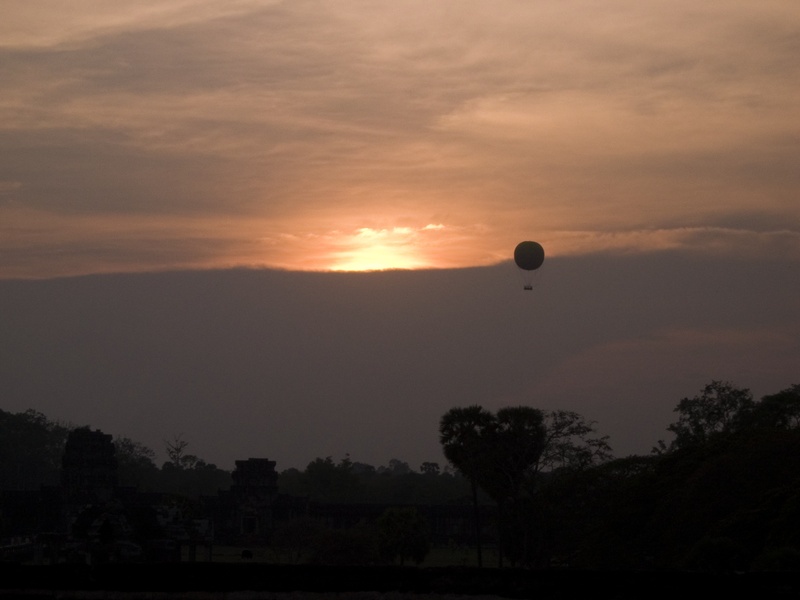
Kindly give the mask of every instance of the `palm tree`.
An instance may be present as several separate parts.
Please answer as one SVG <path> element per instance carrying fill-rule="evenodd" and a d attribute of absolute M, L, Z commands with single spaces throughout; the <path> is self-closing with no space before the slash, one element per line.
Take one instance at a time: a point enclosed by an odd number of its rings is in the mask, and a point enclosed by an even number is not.
<path fill-rule="evenodd" d="M 474 512 L 478 567 L 482 566 L 481 530 L 478 503 L 478 480 L 487 462 L 485 439 L 494 426 L 495 416 L 477 404 L 466 407 L 457 407 L 451 409 L 441 417 L 439 426 L 440 440 L 446 458 L 470 481 Z"/>

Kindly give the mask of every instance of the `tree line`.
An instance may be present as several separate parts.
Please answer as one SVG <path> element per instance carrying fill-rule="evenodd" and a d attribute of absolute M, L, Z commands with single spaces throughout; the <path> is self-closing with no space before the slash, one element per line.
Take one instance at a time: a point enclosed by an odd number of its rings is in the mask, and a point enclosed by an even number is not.
<path fill-rule="evenodd" d="M 49 420 L 43 413 L 30 409 L 16 414 L 0 410 L 0 490 L 37 490 L 44 486 L 57 486 L 60 482 L 62 459 L 68 435 L 73 430 L 81 427 Z M 119 485 L 135 487 L 143 491 L 155 491 L 195 498 L 204 494 L 216 494 L 218 489 L 227 489 L 230 485 L 231 473 L 186 452 L 188 443 L 179 435 L 164 443 L 168 459 L 157 467 L 155 451 L 141 443 L 126 437 L 115 437 L 114 443 Z"/>
<path fill-rule="evenodd" d="M 441 504 L 458 501 L 468 497 L 468 483 L 458 472 L 446 466 L 442 469 L 438 462 L 424 462 L 416 469 L 400 459 L 392 458 L 387 465 L 376 466 L 354 461 L 347 457 L 337 461 L 327 457 L 314 459 L 303 470 L 288 468 L 279 473 L 278 485 L 280 493 L 308 498 L 312 501 L 350 504 L 365 503 L 407 505 L 416 503 Z M 167 459 L 157 466 L 155 450 L 127 437 L 114 437 L 118 485 L 137 488 L 141 491 L 168 493 L 195 499 L 201 496 L 215 496 L 219 490 L 227 490 L 232 484 L 231 472 L 190 453 L 190 442 L 177 434 L 170 440 L 164 440 L 164 449 Z M 16 414 L 0 410 L 0 490 L 37 490 L 44 486 L 56 486 L 60 483 L 61 463 L 69 432 L 80 427 L 50 420 L 40 412 L 29 410 Z"/>
<path fill-rule="evenodd" d="M 505 558 L 515 565 L 538 566 L 568 565 L 591 568 L 683 568 L 711 570 L 800 569 L 800 384 L 756 401 L 749 390 L 714 380 L 694 396 L 681 399 L 674 410 L 678 418 L 666 428 L 675 436 L 670 442 L 658 441 L 649 455 L 612 458 L 606 438 L 595 436 L 594 426 L 575 413 L 541 411 L 530 407 L 509 407 L 492 413 L 479 406 L 451 409 L 440 420 L 440 439 L 447 457 L 473 485 L 491 496 L 497 508 L 494 522 L 500 565 Z M 477 527 L 476 542 L 479 548 L 481 527 Z"/>
<path fill-rule="evenodd" d="M 608 439 L 596 433 L 596 424 L 571 411 L 546 411 L 526 406 L 500 408 L 495 413 L 480 406 L 453 407 L 439 421 L 440 442 L 449 466 L 427 461 L 415 469 L 397 458 L 385 466 L 376 467 L 344 458 L 316 458 L 303 469 L 286 469 L 278 475 L 279 492 L 323 503 L 379 504 L 389 506 L 472 504 L 475 516 L 474 543 L 479 554 L 490 545 L 500 565 L 543 567 L 558 565 L 596 568 L 800 569 L 800 384 L 756 400 L 748 389 L 713 380 L 694 396 L 681 399 L 674 408 L 676 420 L 667 427 L 672 439 L 656 441 L 650 454 L 614 458 Z M 32 489 L 58 483 L 63 445 L 72 426 L 55 423 L 33 410 L 17 414 L 0 411 L 0 489 Z M 164 444 L 168 459 L 158 468 L 153 450 L 125 437 L 115 439 L 120 484 L 192 497 L 211 495 L 230 486 L 232 474 L 189 453 L 189 444 L 178 435 Z M 382 520 L 383 547 L 375 556 L 391 554 L 415 560 L 424 555 L 424 529 L 414 512 L 391 513 Z M 343 547 L 362 548 L 343 533 L 322 532 L 309 522 L 296 522 L 275 530 L 276 547 L 290 548 L 313 529 L 317 548 L 327 539 L 333 549 L 316 555 L 358 561 L 356 554 L 341 553 Z M 403 544 L 414 546 L 412 550 L 395 550 Z"/>

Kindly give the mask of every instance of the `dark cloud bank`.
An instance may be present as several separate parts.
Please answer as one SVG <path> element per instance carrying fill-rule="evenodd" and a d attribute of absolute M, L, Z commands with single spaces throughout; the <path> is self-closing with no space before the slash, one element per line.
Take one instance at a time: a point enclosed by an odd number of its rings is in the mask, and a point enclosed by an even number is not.
<path fill-rule="evenodd" d="M 532 292 L 524 292 L 515 268 L 509 264 L 474 269 L 364 273 L 310 273 L 257 270 L 202 271 L 88 276 L 47 281 L 0 281 L 0 408 L 14 412 L 35 408 L 50 417 L 136 439 L 162 452 L 163 441 L 181 433 L 194 454 L 229 469 L 235 459 L 257 456 L 278 460 L 278 469 L 304 465 L 316 456 L 332 455 L 381 465 L 396 456 L 417 467 L 422 460 L 442 460 L 437 438 L 437 419 L 451 406 L 478 403 L 493 409 L 510 403 L 576 410 L 597 421 L 599 432 L 610 435 L 616 454 L 645 453 L 664 434 L 674 405 L 712 379 L 728 379 L 763 396 L 800 381 L 796 365 L 800 364 L 800 285 L 796 263 L 781 260 L 750 262 L 663 253 L 639 257 L 602 256 L 548 260 Z"/>

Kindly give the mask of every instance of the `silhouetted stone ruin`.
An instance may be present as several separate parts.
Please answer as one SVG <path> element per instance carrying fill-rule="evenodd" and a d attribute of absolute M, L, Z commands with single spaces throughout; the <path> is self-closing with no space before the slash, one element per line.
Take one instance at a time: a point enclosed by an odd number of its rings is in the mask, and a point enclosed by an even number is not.
<path fill-rule="evenodd" d="M 66 500 L 70 503 L 88 503 L 107 502 L 114 497 L 117 486 L 117 462 L 112 437 L 98 430 L 92 431 L 87 428 L 79 428 L 70 432 L 66 442 L 62 463 L 62 487 Z"/>
<path fill-rule="evenodd" d="M 217 502 L 219 519 L 220 535 L 227 540 L 253 544 L 265 541 L 274 527 L 275 516 L 273 511 L 278 494 L 276 465 L 275 461 L 259 458 L 252 458 L 235 462 L 236 467 L 232 475 L 233 483 L 229 491 L 221 491 Z"/>

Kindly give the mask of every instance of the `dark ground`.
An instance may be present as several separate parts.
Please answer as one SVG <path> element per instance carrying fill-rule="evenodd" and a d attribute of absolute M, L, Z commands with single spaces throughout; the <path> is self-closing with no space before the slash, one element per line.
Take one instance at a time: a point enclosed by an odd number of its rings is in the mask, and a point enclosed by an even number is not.
<path fill-rule="evenodd" d="M 558 570 L 537 571 L 509 569 L 378 567 L 281 566 L 257 564 L 179 563 L 163 564 L 80 566 L 71 565 L 43 566 L 0 565 L 0 598 L 230 598 L 269 598 L 276 600 L 288 592 L 296 600 L 306 593 L 335 593 L 340 600 L 351 594 L 363 599 L 365 593 L 401 595 L 496 596 L 508 598 L 529 598 L 538 600 L 584 598 L 646 599 L 709 595 L 713 597 L 796 598 L 800 592 L 800 576 L 796 573 L 762 573 L 722 574 L 679 572 L 625 572 Z"/>

